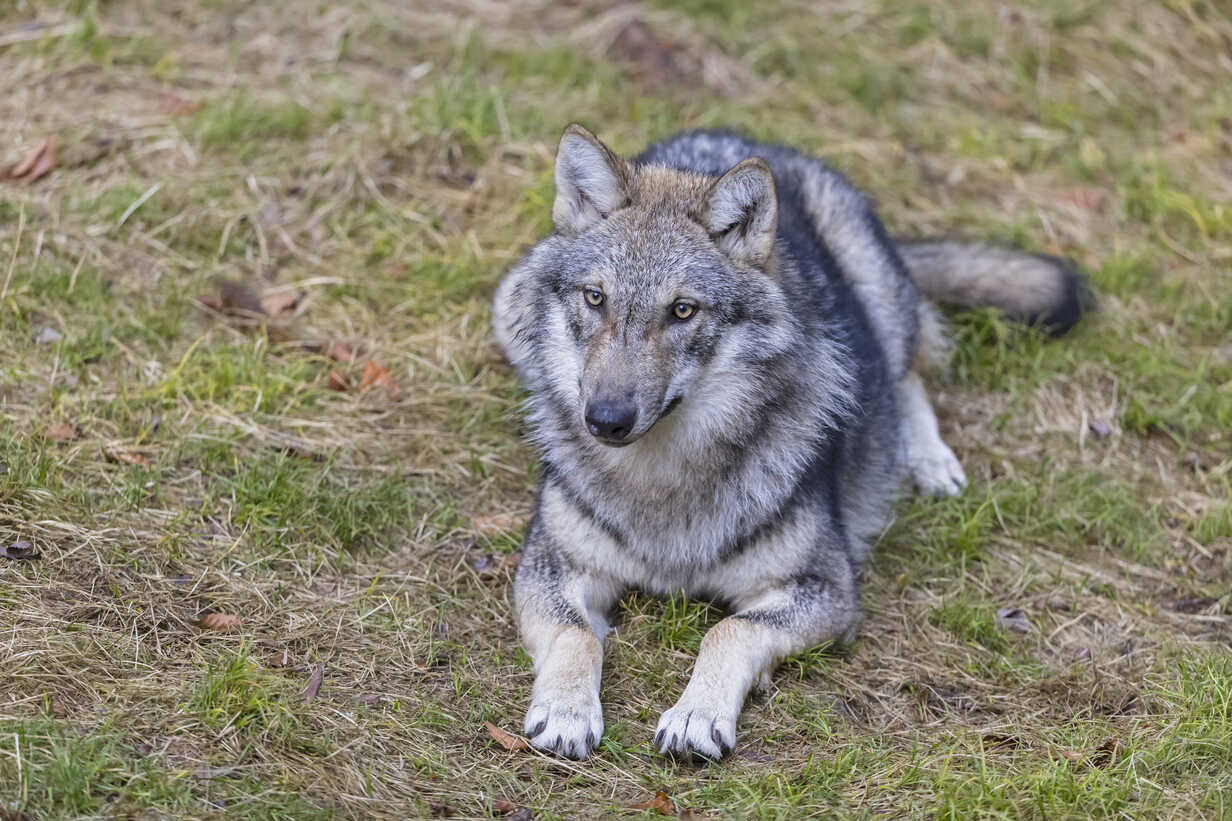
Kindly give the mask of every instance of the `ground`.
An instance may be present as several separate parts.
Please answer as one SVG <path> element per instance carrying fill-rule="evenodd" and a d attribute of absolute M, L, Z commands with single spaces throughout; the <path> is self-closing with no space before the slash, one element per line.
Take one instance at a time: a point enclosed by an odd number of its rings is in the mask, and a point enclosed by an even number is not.
<path fill-rule="evenodd" d="M 754 7 L 729 0 L 604 4 L 597 2 L 294 3 L 0 0 L 0 169 L 36 159 L 0 192 L 0 818 L 346 818 L 469 817 L 604 818 L 654 813 L 634 807 L 661 789 L 687 818 L 1116 817 L 1232 818 L 1232 287 L 1232 11 L 1215 0 L 1156 2 L 816 2 Z M 518 732 L 533 678 L 509 615 L 509 583 L 537 469 L 521 433 L 518 388 L 487 333 L 489 295 L 502 270 L 550 224 L 551 156 L 562 126 L 578 119 L 626 153 L 682 127 L 727 125 L 823 154 L 871 193 L 894 234 L 982 236 L 1073 257 L 1090 276 L 1098 307 L 1070 336 L 1051 341 L 983 314 L 949 316 L 958 345 L 951 369 L 931 381 L 946 436 L 971 478 L 961 498 L 905 500 L 866 572 L 864 633 L 850 649 L 793 657 L 748 704 L 732 759 L 697 769 L 652 754 L 654 723 L 681 691 L 703 631 L 722 614 L 700 602 L 629 595 L 606 652 L 606 733 L 597 757 L 581 764 L 501 748 L 485 725 Z"/>

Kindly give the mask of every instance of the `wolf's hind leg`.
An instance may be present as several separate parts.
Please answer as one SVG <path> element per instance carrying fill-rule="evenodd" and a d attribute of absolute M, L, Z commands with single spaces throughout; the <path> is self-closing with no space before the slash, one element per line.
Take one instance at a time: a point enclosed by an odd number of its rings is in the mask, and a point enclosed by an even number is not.
<path fill-rule="evenodd" d="M 898 394 L 902 422 L 901 439 L 905 463 L 919 492 L 940 496 L 954 496 L 962 492 L 967 482 L 962 466 L 953 452 L 940 437 L 937 420 L 921 379 L 915 372 L 909 372 L 899 385 Z"/>
<path fill-rule="evenodd" d="M 524 732 L 535 747 L 574 759 L 585 759 L 597 746 L 604 730 L 599 690 L 602 661 L 602 638 L 608 630 L 605 615 L 615 601 L 618 591 L 613 586 L 574 569 L 564 557 L 556 553 L 549 540 L 530 535 L 514 584 L 515 610 L 522 639 L 534 662 L 536 673 L 530 705 L 524 723 Z"/>
<path fill-rule="evenodd" d="M 771 672 L 784 657 L 830 640 L 852 641 L 859 619 L 855 580 L 849 570 L 841 581 L 818 577 L 800 578 L 791 586 L 766 593 L 731 616 L 720 621 L 704 636 L 691 678 L 677 703 L 662 715 L 653 741 L 659 752 L 688 758 L 717 760 L 729 753 L 735 744 L 737 720 L 747 693 L 757 681 Z"/>

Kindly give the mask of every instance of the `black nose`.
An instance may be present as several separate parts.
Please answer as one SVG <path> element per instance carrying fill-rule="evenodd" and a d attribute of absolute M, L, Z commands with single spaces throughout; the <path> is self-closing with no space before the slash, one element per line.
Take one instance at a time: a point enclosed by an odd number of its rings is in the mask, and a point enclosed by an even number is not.
<path fill-rule="evenodd" d="M 632 403 L 622 400 L 599 400 L 589 402 L 586 407 L 585 417 L 589 431 L 594 436 L 617 440 L 624 439 L 632 430 L 637 420 L 637 409 Z"/>

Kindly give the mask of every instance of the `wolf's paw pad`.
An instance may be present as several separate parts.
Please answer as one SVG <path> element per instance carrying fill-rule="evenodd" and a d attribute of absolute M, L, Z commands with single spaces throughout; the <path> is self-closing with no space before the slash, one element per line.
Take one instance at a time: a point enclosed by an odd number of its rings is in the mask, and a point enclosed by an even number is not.
<path fill-rule="evenodd" d="M 938 496 L 955 496 L 960 494 L 966 486 L 967 480 L 961 464 L 948 446 L 938 442 L 940 447 L 927 453 L 912 454 L 908 457 L 911 472 L 915 485 L 922 494 Z"/>
<path fill-rule="evenodd" d="M 524 724 L 524 733 L 534 747 L 564 757 L 576 760 L 586 759 L 596 748 L 603 733 L 602 709 L 598 698 L 587 695 L 570 694 L 555 698 L 541 698 L 533 701 L 528 711 Z"/>
<path fill-rule="evenodd" d="M 735 729 L 736 717 L 717 713 L 708 709 L 677 704 L 662 715 L 653 742 L 660 753 L 698 762 L 716 761 L 727 755 L 734 747 L 736 736 Z"/>

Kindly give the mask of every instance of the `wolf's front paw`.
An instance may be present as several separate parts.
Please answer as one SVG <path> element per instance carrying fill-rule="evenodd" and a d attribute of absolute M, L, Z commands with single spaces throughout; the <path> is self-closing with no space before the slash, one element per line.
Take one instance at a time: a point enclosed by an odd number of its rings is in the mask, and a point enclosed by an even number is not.
<path fill-rule="evenodd" d="M 908 462 L 915 485 L 921 493 L 936 496 L 955 496 L 960 494 L 966 486 L 967 480 L 961 464 L 950 448 L 938 439 L 931 447 L 925 447 L 908 453 Z"/>
<path fill-rule="evenodd" d="M 571 759 L 580 760 L 589 756 L 597 746 L 602 736 L 603 728 L 602 708 L 597 694 L 566 691 L 562 689 L 554 693 L 535 697 L 528 711 L 524 724 L 524 732 L 531 744 L 537 748 Z"/>
<path fill-rule="evenodd" d="M 729 753 L 735 744 L 736 715 L 730 715 L 699 704 L 690 704 L 683 698 L 661 716 L 653 743 L 660 753 L 698 761 L 721 759 Z"/>

